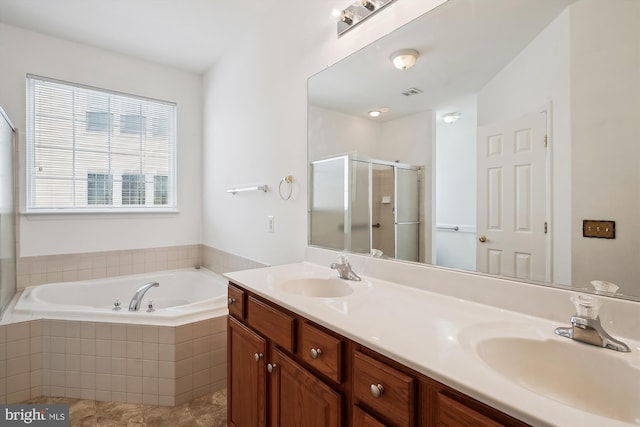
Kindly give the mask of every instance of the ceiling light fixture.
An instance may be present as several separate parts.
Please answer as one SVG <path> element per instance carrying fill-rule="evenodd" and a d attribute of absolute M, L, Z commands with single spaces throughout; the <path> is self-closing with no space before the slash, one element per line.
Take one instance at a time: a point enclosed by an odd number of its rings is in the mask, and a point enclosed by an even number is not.
<path fill-rule="evenodd" d="M 451 112 L 453 113 L 448 113 L 443 115 L 442 118 L 445 123 L 450 124 L 454 123 L 455 122 L 460 118 L 461 114 L 457 112 Z"/>
<path fill-rule="evenodd" d="M 389 108 L 385 107 L 381 108 L 368 111 L 368 115 L 373 118 L 377 118 L 378 117 L 382 114 L 387 113 L 389 110 Z"/>
<path fill-rule="evenodd" d="M 402 70 L 406 70 L 414 66 L 416 62 L 419 55 L 419 51 L 412 49 L 403 49 L 395 52 L 391 54 L 391 60 L 395 68 Z"/>

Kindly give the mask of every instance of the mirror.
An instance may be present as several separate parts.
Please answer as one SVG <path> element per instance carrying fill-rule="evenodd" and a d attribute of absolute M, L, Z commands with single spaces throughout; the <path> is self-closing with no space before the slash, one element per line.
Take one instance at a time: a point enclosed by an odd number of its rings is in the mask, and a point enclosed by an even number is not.
<path fill-rule="evenodd" d="M 616 297 L 640 300 L 640 93 L 640 2 L 629 0 L 451 0 L 308 79 L 308 125 L 310 245 L 419 262 L 595 292 L 593 281 L 606 281 L 618 286 Z M 402 48 L 418 51 L 416 65 L 403 71 L 394 68 L 389 56 Z M 405 208 L 398 203 L 408 203 L 419 210 L 408 220 L 402 217 Z M 400 176 L 408 168 L 417 172 L 417 182 Z M 389 180 L 381 185 L 380 169 L 388 169 Z M 417 254 L 401 249 L 416 246 Z M 400 228 L 407 221 L 413 228 Z"/>

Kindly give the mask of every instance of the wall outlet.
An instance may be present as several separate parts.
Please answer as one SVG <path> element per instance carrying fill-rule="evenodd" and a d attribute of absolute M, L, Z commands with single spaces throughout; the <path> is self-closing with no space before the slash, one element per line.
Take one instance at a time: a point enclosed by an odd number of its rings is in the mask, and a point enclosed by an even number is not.
<path fill-rule="evenodd" d="M 270 233 L 274 233 L 274 216 L 270 215 L 271 216 L 267 216 L 267 232 Z"/>

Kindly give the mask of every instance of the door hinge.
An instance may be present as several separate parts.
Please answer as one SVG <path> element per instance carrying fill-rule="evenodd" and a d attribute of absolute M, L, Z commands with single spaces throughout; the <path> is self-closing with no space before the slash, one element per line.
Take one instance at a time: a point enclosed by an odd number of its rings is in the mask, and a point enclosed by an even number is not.
<path fill-rule="evenodd" d="M 547 234 L 548 232 L 548 224 L 546 221 L 544 224 L 544 234 Z"/>
<path fill-rule="evenodd" d="M 547 147 L 548 145 L 548 137 L 546 134 L 544 137 L 544 147 Z"/>

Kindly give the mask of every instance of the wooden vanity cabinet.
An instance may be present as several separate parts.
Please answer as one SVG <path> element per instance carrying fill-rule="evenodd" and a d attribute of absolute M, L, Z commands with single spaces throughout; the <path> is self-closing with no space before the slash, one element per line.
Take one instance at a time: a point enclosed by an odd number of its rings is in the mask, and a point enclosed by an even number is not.
<path fill-rule="evenodd" d="M 228 316 L 227 366 L 228 374 L 227 382 L 228 388 L 228 425 L 238 427 L 261 427 L 266 426 L 266 371 L 265 356 L 267 352 L 267 341 L 262 337 L 241 323 L 232 316 Z"/>
<path fill-rule="evenodd" d="M 319 329 L 294 314 L 230 283 L 229 287 L 228 346 L 228 425 L 236 427 L 260 427 L 269 426 L 292 427 L 304 426 L 315 427 L 341 427 L 344 423 L 344 394 L 339 383 L 329 385 L 325 378 L 342 378 L 342 341 Z M 239 316 L 239 310 L 231 311 L 231 307 L 239 301 L 238 292 L 242 293 L 243 315 Z M 296 351 L 297 347 L 313 350 L 316 357 L 303 357 Z"/>
<path fill-rule="evenodd" d="M 235 427 L 344 427 L 526 427 L 526 424 L 357 343 L 230 283 L 229 288 L 230 314 L 228 318 L 228 425 Z"/>

